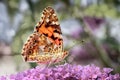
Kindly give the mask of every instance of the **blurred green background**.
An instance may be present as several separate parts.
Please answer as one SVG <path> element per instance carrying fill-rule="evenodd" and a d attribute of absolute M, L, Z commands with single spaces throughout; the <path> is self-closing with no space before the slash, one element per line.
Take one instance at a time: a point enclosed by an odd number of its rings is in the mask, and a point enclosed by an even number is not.
<path fill-rule="evenodd" d="M 5 75 L 14 74 L 36 66 L 38 64 L 34 63 L 30 63 L 24 62 L 23 58 L 22 60 L 21 52 L 23 45 L 30 34 L 32 33 L 37 22 L 39 22 L 42 11 L 42 10 L 48 6 L 50 6 L 55 10 L 59 20 L 60 25 L 62 30 L 64 42 L 64 50 L 69 51 L 69 55 L 66 57 L 65 61 L 66 63 L 75 64 L 85 65 L 90 64 L 94 64 L 101 67 L 110 67 L 114 69 L 114 72 L 120 72 L 120 1 L 118 0 L 0 0 L 0 75 Z"/>

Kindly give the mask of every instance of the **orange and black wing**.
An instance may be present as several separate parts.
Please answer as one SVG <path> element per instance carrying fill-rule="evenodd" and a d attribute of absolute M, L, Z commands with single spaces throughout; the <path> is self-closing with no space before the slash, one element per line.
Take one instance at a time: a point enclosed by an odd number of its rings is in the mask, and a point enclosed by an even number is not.
<path fill-rule="evenodd" d="M 39 34 L 43 34 L 47 37 L 48 37 L 50 41 L 58 45 L 62 45 L 63 39 L 62 40 L 62 35 L 60 34 L 62 34 L 59 22 L 58 23 L 58 19 L 55 13 L 54 9 L 50 8 L 52 7 L 48 7 L 44 9 L 42 14 L 40 22 L 36 25 L 36 27 L 35 32 L 36 30 Z"/>

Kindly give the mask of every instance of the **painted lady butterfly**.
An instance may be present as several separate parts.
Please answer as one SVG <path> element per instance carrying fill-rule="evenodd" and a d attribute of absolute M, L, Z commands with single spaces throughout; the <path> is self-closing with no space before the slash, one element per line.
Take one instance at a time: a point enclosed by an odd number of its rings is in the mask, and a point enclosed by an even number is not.
<path fill-rule="evenodd" d="M 22 55 L 25 61 L 29 62 L 46 63 L 52 63 L 50 62 L 54 63 L 58 62 L 64 59 L 68 54 L 67 52 L 63 50 L 63 43 L 62 34 L 60 26 L 58 22 L 58 19 L 56 15 L 54 10 L 50 7 L 48 7 L 43 10 L 43 15 L 42 13 L 41 19 L 37 24 L 34 30 L 33 34 L 31 34 L 27 41 L 24 45 L 22 51 Z"/>

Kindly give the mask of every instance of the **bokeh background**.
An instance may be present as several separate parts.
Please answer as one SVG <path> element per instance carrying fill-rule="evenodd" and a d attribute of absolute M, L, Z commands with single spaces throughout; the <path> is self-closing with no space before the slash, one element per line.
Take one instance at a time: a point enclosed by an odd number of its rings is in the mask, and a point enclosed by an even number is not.
<path fill-rule="evenodd" d="M 60 23 L 63 35 L 64 43 L 64 49 L 69 52 L 69 54 L 65 59 L 64 63 L 76 64 L 83 65 L 94 64 L 102 68 L 103 67 L 108 67 L 113 68 L 115 73 L 119 73 L 120 71 L 120 0 L 0 0 L 0 75 L 5 75 L 14 74 L 36 66 L 38 65 L 35 63 L 30 63 L 24 62 L 24 61 L 21 56 L 21 52 L 23 45 L 25 42 L 28 36 L 33 32 L 35 25 L 40 19 L 41 14 L 43 9 L 48 6 L 50 6 L 55 9 L 56 12 L 59 19 L 59 23 Z"/>

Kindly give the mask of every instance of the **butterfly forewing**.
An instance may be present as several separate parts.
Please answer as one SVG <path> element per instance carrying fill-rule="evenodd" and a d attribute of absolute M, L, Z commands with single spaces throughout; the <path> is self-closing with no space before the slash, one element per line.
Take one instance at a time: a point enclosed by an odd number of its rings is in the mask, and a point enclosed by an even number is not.
<path fill-rule="evenodd" d="M 61 44 L 63 40 L 61 34 L 62 34 L 61 29 L 59 24 L 58 19 L 55 13 L 54 9 L 50 8 L 52 7 L 48 7 L 44 9 L 43 12 L 43 13 L 41 17 L 41 22 L 40 20 L 39 24 L 36 25 L 36 31 L 42 34 L 43 34 L 50 39 L 50 40 L 58 45 L 60 45 Z"/>

